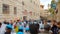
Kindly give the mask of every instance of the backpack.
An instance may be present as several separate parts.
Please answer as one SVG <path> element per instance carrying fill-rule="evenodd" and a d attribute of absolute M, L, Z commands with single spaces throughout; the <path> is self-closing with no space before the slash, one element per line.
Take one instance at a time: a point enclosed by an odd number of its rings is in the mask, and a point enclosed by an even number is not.
<path fill-rule="evenodd" d="M 44 26 L 45 31 L 46 30 L 50 30 L 50 28 L 51 26 L 47 24 L 47 25 Z"/>

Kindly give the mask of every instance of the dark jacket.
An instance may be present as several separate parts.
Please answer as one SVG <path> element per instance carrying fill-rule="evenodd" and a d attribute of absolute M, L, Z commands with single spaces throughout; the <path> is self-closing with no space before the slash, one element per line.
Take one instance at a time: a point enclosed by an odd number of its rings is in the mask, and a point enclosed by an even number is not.
<path fill-rule="evenodd" d="M 12 34 L 10 32 L 6 32 L 3 34 Z"/>
<path fill-rule="evenodd" d="M 35 24 L 31 24 L 29 25 L 30 31 L 30 33 L 33 34 L 37 34 L 38 33 L 37 26 Z"/>
<path fill-rule="evenodd" d="M 58 34 L 58 30 L 59 30 L 57 26 L 55 25 L 53 25 L 53 27 L 51 29 L 53 33 L 54 34 Z"/>

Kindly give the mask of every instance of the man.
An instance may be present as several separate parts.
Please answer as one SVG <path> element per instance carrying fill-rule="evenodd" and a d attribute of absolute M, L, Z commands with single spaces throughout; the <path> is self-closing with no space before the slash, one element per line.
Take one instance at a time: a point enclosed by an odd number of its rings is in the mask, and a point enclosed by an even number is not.
<path fill-rule="evenodd" d="M 1 22 L 0 25 L 0 29 L 2 25 L 2 24 Z"/>
<path fill-rule="evenodd" d="M 28 24 L 25 28 L 25 31 L 28 32 L 29 32 L 29 26 Z"/>
<path fill-rule="evenodd" d="M 0 29 L 1 33 L 0 34 L 4 34 L 6 26 L 7 26 L 6 22 L 3 22 L 1 26 L 1 31 Z"/>
<path fill-rule="evenodd" d="M 20 26 L 18 30 L 17 34 L 24 34 L 24 30 L 23 32 L 24 29 L 23 28 L 25 27 L 21 26 Z"/>
<path fill-rule="evenodd" d="M 36 25 L 34 24 L 30 24 L 29 27 L 30 33 L 33 34 L 38 34 L 38 29 Z"/>
<path fill-rule="evenodd" d="M 11 25 L 7 25 L 6 28 L 6 32 L 3 34 L 11 34 L 12 28 L 12 26 Z"/>
<path fill-rule="evenodd" d="M 1 27 L 2 23 L 0 23 L 0 34 L 1 34 Z"/>
<path fill-rule="evenodd" d="M 39 29 L 40 31 L 44 31 L 44 25 L 41 21 L 41 23 L 39 23 Z"/>
<path fill-rule="evenodd" d="M 3 23 L 6 24 L 7 24 L 7 20 L 4 20 Z"/>
<path fill-rule="evenodd" d="M 38 23 L 35 24 L 36 26 L 38 34 L 40 32 L 39 29 L 39 24 Z"/>
<path fill-rule="evenodd" d="M 51 21 L 53 22 L 53 26 L 52 26 L 51 30 L 53 33 L 54 34 L 58 34 L 58 30 L 59 30 L 57 26 L 57 22 L 55 20 Z"/>
<path fill-rule="evenodd" d="M 49 34 L 49 31 L 51 27 L 48 23 L 47 25 L 47 20 L 43 20 L 44 26 L 44 32 L 47 34 Z"/>
<path fill-rule="evenodd" d="M 17 33 L 12 31 L 13 29 L 11 23 L 10 25 L 9 23 L 6 27 L 4 34 L 15 34 Z"/>
<path fill-rule="evenodd" d="M 59 31 L 58 31 L 60 34 L 60 20 L 57 24 L 57 26 L 59 29 Z"/>

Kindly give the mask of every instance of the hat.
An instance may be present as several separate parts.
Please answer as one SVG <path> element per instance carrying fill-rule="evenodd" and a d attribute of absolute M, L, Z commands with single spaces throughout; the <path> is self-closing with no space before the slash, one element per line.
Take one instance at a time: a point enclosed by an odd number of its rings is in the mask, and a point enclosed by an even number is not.
<path fill-rule="evenodd" d="M 19 32 L 16 34 L 25 34 L 23 32 Z"/>
<path fill-rule="evenodd" d="M 5 27 L 8 29 L 12 29 L 12 24 L 11 26 L 10 24 Z"/>

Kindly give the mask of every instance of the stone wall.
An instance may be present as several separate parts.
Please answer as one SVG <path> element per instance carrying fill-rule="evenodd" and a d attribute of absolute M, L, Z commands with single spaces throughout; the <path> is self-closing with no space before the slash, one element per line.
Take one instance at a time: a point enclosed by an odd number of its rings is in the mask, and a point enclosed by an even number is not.
<path fill-rule="evenodd" d="M 4 20 L 5 19 L 14 19 L 15 17 L 22 18 L 23 20 L 23 16 L 27 16 L 27 19 L 36 19 L 34 18 L 39 19 L 40 13 L 40 6 L 39 2 L 40 4 L 39 0 L 32 0 L 32 3 L 31 0 L 4 0 L 0 0 L 0 19 Z M 9 5 L 9 12 L 11 13 L 7 14 L 3 14 L 2 8 L 3 10 L 3 4 L 5 4 Z M 14 7 L 17 7 L 17 14 L 15 16 L 14 11 Z M 22 11 L 23 13 L 26 9 L 28 13 L 26 14 L 28 15 L 23 14 Z M 32 15 L 29 14 L 29 12 L 32 12 Z M 22 1 L 24 2 L 24 5 L 22 5 Z"/>

